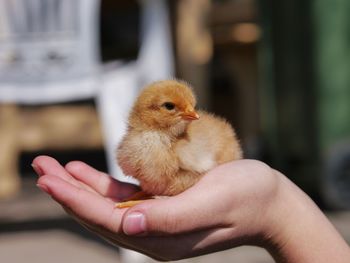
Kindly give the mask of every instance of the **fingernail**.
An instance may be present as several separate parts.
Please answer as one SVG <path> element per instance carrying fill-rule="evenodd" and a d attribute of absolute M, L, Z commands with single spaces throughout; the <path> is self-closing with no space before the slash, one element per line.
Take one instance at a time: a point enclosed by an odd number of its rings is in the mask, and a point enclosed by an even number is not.
<path fill-rule="evenodd" d="M 31 165 L 34 170 L 37 174 L 38 176 L 42 176 L 44 174 L 40 167 L 39 168 L 36 164 L 32 163 Z"/>
<path fill-rule="evenodd" d="M 138 235 L 143 233 L 146 232 L 146 222 L 145 217 L 142 213 L 138 212 L 133 212 L 126 216 L 126 217 L 123 224 L 123 230 L 126 235 Z"/>
<path fill-rule="evenodd" d="M 49 188 L 45 185 L 41 184 L 37 184 L 37 187 L 40 188 L 40 189 L 48 194 L 50 194 L 50 192 Z"/>

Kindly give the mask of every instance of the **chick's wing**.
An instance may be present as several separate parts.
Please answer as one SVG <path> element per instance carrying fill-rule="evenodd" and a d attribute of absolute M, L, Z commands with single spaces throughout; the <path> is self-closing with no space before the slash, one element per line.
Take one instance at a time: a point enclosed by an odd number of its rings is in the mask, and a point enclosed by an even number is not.
<path fill-rule="evenodd" d="M 214 116 L 205 112 L 200 112 L 200 119 L 190 123 L 186 135 L 176 143 L 175 150 L 178 156 L 180 164 L 180 167 L 184 169 L 201 173 L 205 172 L 220 164 L 237 159 L 241 159 L 242 155 L 240 146 L 232 127 L 224 120 Z"/>

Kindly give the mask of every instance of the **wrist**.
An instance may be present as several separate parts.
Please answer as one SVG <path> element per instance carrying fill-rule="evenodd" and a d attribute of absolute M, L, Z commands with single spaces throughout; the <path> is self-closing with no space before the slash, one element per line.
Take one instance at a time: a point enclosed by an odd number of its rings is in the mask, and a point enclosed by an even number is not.
<path fill-rule="evenodd" d="M 348 246 L 326 217 L 309 197 L 283 175 L 278 172 L 278 187 L 275 200 L 271 204 L 268 223 L 269 222 L 265 236 L 268 240 L 268 245 L 265 247 L 276 260 L 278 262 L 285 262 L 292 263 L 301 262 L 305 263 L 312 262 L 346 262 L 350 257 L 350 251 Z"/>

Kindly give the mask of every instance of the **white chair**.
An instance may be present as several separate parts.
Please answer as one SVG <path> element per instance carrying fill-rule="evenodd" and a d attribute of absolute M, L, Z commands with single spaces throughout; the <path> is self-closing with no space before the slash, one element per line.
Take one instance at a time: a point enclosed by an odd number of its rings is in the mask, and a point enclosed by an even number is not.
<path fill-rule="evenodd" d="M 97 89 L 99 64 L 98 33 L 99 1 L 95 0 L 0 0 L 0 101 L 27 104 L 33 104 L 71 101 L 78 99 L 90 98 L 96 95 Z"/>
<path fill-rule="evenodd" d="M 115 148 L 125 129 L 126 116 L 134 98 L 140 88 L 149 82 L 173 76 L 173 61 L 168 16 L 165 2 L 161 0 L 146 0 L 140 1 L 142 19 L 141 28 L 141 46 L 138 57 L 135 61 L 127 63 L 116 63 L 116 67 L 106 70 L 101 66 L 98 41 L 99 17 L 100 0 L 0 0 L 0 104 L 27 104 L 31 105 L 55 103 L 90 98 L 95 98 L 97 102 L 97 110 L 102 121 L 107 161 L 111 175 L 123 181 L 131 181 L 122 174 L 115 161 Z M 0 165 L 8 160 L 0 156 Z M 9 148 L 1 151 L 10 152 Z M 0 184 L 2 183 L 0 174 Z"/>
<path fill-rule="evenodd" d="M 127 113 L 139 89 L 146 84 L 152 81 L 172 77 L 174 72 L 169 22 L 166 4 L 163 0 L 140 0 L 141 10 L 141 46 L 137 60 L 129 63 L 114 63 L 118 66 L 106 70 L 101 66 L 98 41 L 99 0 L 0 0 L 0 103 L 27 104 L 45 104 L 70 101 L 88 98 L 96 98 L 97 108 L 102 124 L 105 141 L 106 156 L 110 174 L 121 181 L 136 182 L 124 176 L 115 160 L 115 149 L 125 130 Z M 6 136 L 2 136 L 0 122 L 0 145 L 3 139 L 0 160 L 0 185 L 11 180 L 16 181 L 16 174 L 10 174 L 1 181 L 1 167 L 8 166 L 7 162 L 12 162 L 18 153 L 14 148 L 14 144 L 9 144 Z M 146 256 L 127 250 L 122 250 L 121 256 L 123 261 L 130 262 L 131 257 L 134 262 L 147 262 Z M 11 134 L 11 130 L 7 130 L 7 134 Z M 12 136 L 14 143 L 17 139 Z M 16 125 L 10 128 L 16 129 Z"/>
<path fill-rule="evenodd" d="M 97 39 L 98 27 L 99 1 L 95 0 L 0 0 L 0 104 L 0 118 L 4 120 L 0 125 L 0 142 L 2 150 L 0 157 L 0 196 L 5 196 L 14 192 L 19 188 L 18 163 L 18 156 L 22 148 L 21 136 L 20 125 L 20 112 L 16 104 L 27 104 L 31 105 L 56 103 L 96 97 L 99 78 L 99 55 Z"/>

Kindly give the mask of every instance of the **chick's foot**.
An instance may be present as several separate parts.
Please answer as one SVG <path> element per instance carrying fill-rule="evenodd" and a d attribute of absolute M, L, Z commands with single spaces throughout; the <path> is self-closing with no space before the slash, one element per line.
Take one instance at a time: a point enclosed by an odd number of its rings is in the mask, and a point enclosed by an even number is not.
<path fill-rule="evenodd" d="M 118 208 L 129 208 L 141 203 L 146 200 L 130 200 L 132 201 L 127 201 L 118 203 L 117 202 L 115 206 Z"/>
<path fill-rule="evenodd" d="M 119 208 L 129 208 L 134 206 L 146 200 L 152 199 L 153 197 L 147 193 L 143 191 L 140 191 L 123 200 L 123 202 L 116 203 L 116 207 Z"/>

